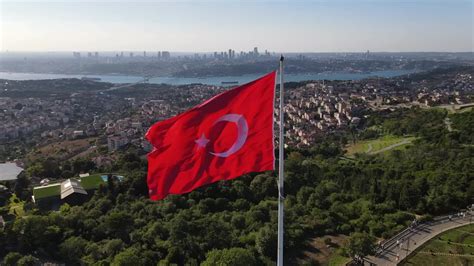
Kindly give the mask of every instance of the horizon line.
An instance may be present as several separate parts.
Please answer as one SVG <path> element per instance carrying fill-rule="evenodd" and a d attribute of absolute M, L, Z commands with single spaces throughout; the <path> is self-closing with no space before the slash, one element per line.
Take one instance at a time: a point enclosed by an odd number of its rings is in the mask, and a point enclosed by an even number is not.
<path fill-rule="evenodd" d="M 125 52 L 135 52 L 139 53 L 146 52 L 159 52 L 166 51 L 172 53 L 182 53 L 205 54 L 212 54 L 215 52 L 227 52 L 229 49 L 220 50 L 212 51 L 183 51 L 161 50 L 1 50 L 0 53 L 61 53 L 84 52 L 104 52 L 108 53 Z M 371 53 L 474 53 L 474 50 L 468 51 L 455 51 L 443 50 L 445 51 L 437 50 L 427 50 L 395 51 L 374 50 L 356 51 L 291 51 L 270 51 L 266 50 L 271 54 L 279 54 L 283 53 L 290 54 L 309 54 L 313 53 L 328 54 L 334 53 L 338 54 L 349 53 L 365 53 L 368 51 Z M 254 52 L 251 50 L 246 51 L 244 50 L 240 50 L 237 52 Z"/>

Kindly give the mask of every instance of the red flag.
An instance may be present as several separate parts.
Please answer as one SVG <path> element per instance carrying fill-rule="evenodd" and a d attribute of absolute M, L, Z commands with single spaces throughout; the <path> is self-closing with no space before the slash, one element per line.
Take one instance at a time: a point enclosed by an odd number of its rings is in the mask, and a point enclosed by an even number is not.
<path fill-rule="evenodd" d="M 224 92 L 185 112 L 167 120 L 156 123 L 149 130 L 146 135 L 147 140 L 154 146 L 154 150 L 148 155 L 148 179 L 149 195 L 152 200 L 161 200 L 169 194 L 180 194 L 189 192 L 201 186 L 221 180 L 230 180 L 247 173 L 270 170 L 274 170 L 273 119 L 274 97 L 276 71 L 249 83 Z"/>

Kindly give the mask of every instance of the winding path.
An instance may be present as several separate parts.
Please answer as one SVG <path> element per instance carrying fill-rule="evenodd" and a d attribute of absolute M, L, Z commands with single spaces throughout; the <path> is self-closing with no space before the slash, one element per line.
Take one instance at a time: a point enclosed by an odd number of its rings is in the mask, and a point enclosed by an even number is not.
<path fill-rule="evenodd" d="M 396 265 L 404 259 L 420 246 L 437 235 L 445 231 L 473 223 L 474 221 L 474 214 L 473 211 L 466 213 L 465 217 L 457 216 L 450 219 L 446 216 L 438 217 L 432 222 L 421 224 L 414 228 L 408 228 L 398 234 L 394 237 L 384 242 L 384 249 L 378 248 L 375 256 L 370 256 L 365 259 L 364 265 L 374 265 L 389 266 Z"/>
<path fill-rule="evenodd" d="M 452 127 L 452 123 L 449 117 L 446 117 L 444 120 L 444 122 L 448 131 L 451 132 L 453 131 Z"/>
<path fill-rule="evenodd" d="M 411 143 L 411 140 L 408 140 L 406 139 L 402 141 L 391 145 L 383 148 L 379 150 L 372 152 L 372 154 L 375 154 L 387 151 L 397 147 L 400 146 Z"/>
<path fill-rule="evenodd" d="M 371 152 L 373 148 L 372 143 L 369 143 L 368 146 L 368 150 L 367 148 L 366 153 L 370 153 Z"/>
<path fill-rule="evenodd" d="M 400 146 L 411 143 L 413 141 L 405 139 L 403 141 L 393 144 L 378 150 L 374 151 L 373 150 L 373 146 L 371 142 L 370 144 L 369 142 L 368 147 L 365 153 L 370 154 L 375 154 L 387 151 L 397 147 Z"/>

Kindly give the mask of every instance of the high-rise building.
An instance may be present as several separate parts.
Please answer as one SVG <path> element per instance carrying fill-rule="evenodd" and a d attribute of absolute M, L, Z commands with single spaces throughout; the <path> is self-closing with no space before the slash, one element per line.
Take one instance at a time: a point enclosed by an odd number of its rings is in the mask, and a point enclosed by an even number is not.
<path fill-rule="evenodd" d="M 258 47 L 254 47 L 254 50 L 253 51 L 256 56 L 260 55 L 259 54 L 258 51 Z"/>
<path fill-rule="evenodd" d="M 161 55 L 162 53 L 162 58 L 165 59 L 169 59 L 171 56 L 169 51 L 162 51 Z"/>
<path fill-rule="evenodd" d="M 129 57 L 133 57 L 134 55 L 133 51 L 132 53 L 131 51 L 129 54 Z"/>
<path fill-rule="evenodd" d="M 146 57 L 146 51 L 143 51 L 143 57 Z"/>
<path fill-rule="evenodd" d="M 97 59 L 99 57 L 99 53 L 97 52 L 95 52 L 94 55 Z"/>

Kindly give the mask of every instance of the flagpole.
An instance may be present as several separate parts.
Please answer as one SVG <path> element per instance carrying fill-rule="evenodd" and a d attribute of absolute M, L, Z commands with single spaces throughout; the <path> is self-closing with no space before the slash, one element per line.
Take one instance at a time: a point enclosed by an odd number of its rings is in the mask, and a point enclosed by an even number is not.
<path fill-rule="evenodd" d="M 278 187 L 279 185 L 278 206 L 278 239 L 277 262 L 277 266 L 283 266 L 283 259 L 284 237 L 284 109 L 284 89 L 283 68 L 283 64 L 284 58 L 281 54 L 279 69 L 280 85 L 280 90 L 279 94 L 280 99 L 279 104 L 279 120 L 280 118 L 279 127 L 279 180 Z"/>

